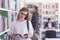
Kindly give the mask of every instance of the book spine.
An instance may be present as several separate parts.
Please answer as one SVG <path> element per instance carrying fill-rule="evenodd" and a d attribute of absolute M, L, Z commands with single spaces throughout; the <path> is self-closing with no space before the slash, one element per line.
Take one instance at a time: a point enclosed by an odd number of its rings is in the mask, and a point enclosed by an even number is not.
<path fill-rule="evenodd" d="M 2 27 L 3 23 L 2 16 L 0 14 L 0 34 L 2 31 Z"/>
<path fill-rule="evenodd" d="M 0 0 L 0 9 L 2 6 L 2 0 Z"/>
<path fill-rule="evenodd" d="M 5 0 L 2 0 L 2 8 L 5 8 Z"/>
<path fill-rule="evenodd" d="M 5 25 L 4 16 L 2 16 L 3 23 L 2 32 L 5 30 Z"/>
<path fill-rule="evenodd" d="M 5 8 L 8 9 L 8 0 L 5 0 Z"/>
<path fill-rule="evenodd" d="M 15 10 L 15 2 L 16 1 L 12 0 L 10 2 L 10 8 L 11 10 Z M 11 6 L 11 4 L 12 4 L 12 5 Z"/>
<path fill-rule="evenodd" d="M 7 26 L 7 17 L 5 17 L 5 29 L 6 31 L 8 27 Z"/>
<path fill-rule="evenodd" d="M 10 9 L 10 4 L 9 6 L 10 1 L 9 0 L 7 1 L 8 3 L 8 9 Z"/>

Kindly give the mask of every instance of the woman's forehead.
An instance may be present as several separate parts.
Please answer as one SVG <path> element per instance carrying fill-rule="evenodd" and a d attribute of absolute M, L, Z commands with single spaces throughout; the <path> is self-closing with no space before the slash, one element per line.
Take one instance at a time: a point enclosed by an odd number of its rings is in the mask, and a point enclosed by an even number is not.
<path fill-rule="evenodd" d="M 29 12 L 25 11 L 21 11 L 22 13 L 27 14 Z"/>

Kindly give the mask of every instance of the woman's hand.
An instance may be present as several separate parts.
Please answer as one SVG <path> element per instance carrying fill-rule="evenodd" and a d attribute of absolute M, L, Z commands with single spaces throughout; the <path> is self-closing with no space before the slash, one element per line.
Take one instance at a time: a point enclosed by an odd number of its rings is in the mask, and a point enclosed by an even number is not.
<path fill-rule="evenodd" d="M 45 29 L 49 29 L 47 26 Z"/>
<path fill-rule="evenodd" d="M 28 34 L 28 38 L 32 38 L 34 36 L 31 34 L 32 33 Z"/>
<path fill-rule="evenodd" d="M 15 36 L 17 35 L 13 33 L 11 36 L 13 38 L 17 37 Z"/>
<path fill-rule="evenodd" d="M 28 38 L 28 34 L 26 34 L 25 33 L 24 38 Z"/>
<path fill-rule="evenodd" d="M 25 34 L 24 37 L 26 38 L 30 38 L 34 35 L 30 34 Z"/>
<path fill-rule="evenodd" d="M 52 27 L 52 29 L 57 29 L 54 27 Z"/>

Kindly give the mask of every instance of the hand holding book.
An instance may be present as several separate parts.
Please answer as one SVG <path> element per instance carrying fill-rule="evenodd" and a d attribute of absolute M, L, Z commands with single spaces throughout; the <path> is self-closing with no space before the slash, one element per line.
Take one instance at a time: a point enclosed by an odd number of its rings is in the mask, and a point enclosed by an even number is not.
<path fill-rule="evenodd" d="M 26 34 L 22 37 L 27 38 L 28 38 L 28 34 Z"/>
<path fill-rule="evenodd" d="M 12 34 L 11 37 L 14 38 L 18 35 L 21 37 L 26 38 L 28 38 L 28 34 L 24 34 L 23 36 L 20 34 Z"/>

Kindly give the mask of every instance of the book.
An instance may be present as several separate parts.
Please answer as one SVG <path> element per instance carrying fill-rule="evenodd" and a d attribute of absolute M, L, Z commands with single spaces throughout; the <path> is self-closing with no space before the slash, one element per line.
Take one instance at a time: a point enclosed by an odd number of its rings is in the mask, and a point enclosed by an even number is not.
<path fill-rule="evenodd" d="M 8 9 L 8 0 L 2 0 L 2 8 Z"/>
<path fill-rule="evenodd" d="M 8 3 L 8 9 L 10 9 L 10 4 L 9 6 L 10 1 L 9 0 L 7 1 Z"/>
<path fill-rule="evenodd" d="M 1 36 L 0 34 L 0 39 L 3 40 L 4 40 L 4 34 L 2 34 Z"/>
<path fill-rule="evenodd" d="M 0 7 L 2 7 L 2 0 L 0 0 Z"/>
<path fill-rule="evenodd" d="M 15 19 L 17 19 L 18 15 L 19 14 L 15 13 Z"/>
<path fill-rule="evenodd" d="M 8 0 L 5 0 L 5 8 L 8 9 Z"/>
<path fill-rule="evenodd" d="M 9 29 L 8 28 L 7 23 L 7 17 L 5 17 L 5 30 Z"/>
<path fill-rule="evenodd" d="M 15 10 L 17 10 L 17 0 L 15 0 Z"/>
<path fill-rule="evenodd" d="M 10 8 L 11 10 L 15 10 L 15 1 L 14 0 L 10 0 L 9 2 Z M 12 5 L 11 6 L 11 4 L 12 4 Z"/>
<path fill-rule="evenodd" d="M 10 15 L 11 13 L 11 21 L 12 23 L 15 19 L 15 12 L 11 12 Z"/>
<path fill-rule="evenodd" d="M 5 29 L 5 20 L 4 22 L 5 19 L 3 15 L 2 18 L 3 22 L 1 23 L 3 23 L 2 28 L 2 33 Z"/>
<path fill-rule="evenodd" d="M 2 31 L 2 27 L 3 23 L 2 16 L 0 14 L 0 34 Z"/>
<path fill-rule="evenodd" d="M 5 8 L 5 0 L 2 0 L 2 8 Z"/>

